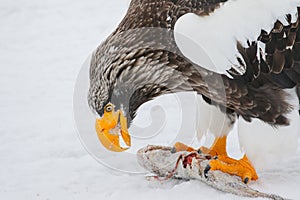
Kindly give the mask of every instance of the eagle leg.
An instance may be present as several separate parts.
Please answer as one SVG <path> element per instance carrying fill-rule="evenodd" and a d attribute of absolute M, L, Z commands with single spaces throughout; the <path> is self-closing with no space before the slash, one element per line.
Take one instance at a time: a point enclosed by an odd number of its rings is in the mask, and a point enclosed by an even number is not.
<path fill-rule="evenodd" d="M 226 155 L 227 157 L 226 147 L 226 143 L 227 137 L 225 136 L 223 137 L 219 137 L 219 138 L 217 137 L 214 142 L 211 148 L 201 147 L 198 149 L 202 150 L 200 151 L 206 154 L 210 154 L 211 156 Z"/>
<path fill-rule="evenodd" d="M 251 163 L 248 159 L 246 155 L 241 159 L 239 160 L 234 159 L 229 157 L 226 150 L 226 142 L 227 138 L 225 135 L 224 137 L 216 138 L 213 145 L 212 146 L 207 152 L 207 149 L 202 147 L 200 149 L 203 153 L 207 153 L 215 157 L 215 159 L 211 160 L 208 166 L 207 167 L 206 173 L 210 170 L 219 170 L 225 173 L 238 176 L 243 180 L 243 182 L 247 184 L 250 180 L 257 180 L 258 176 L 255 169 Z"/>
<path fill-rule="evenodd" d="M 219 170 L 225 173 L 238 176 L 243 180 L 243 182 L 247 184 L 250 180 L 257 180 L 258 178 L 255 168 L 253 167 L 251 163 L 248 159 L 246 155 L 241 159 L 239 160 L 234 159 L 229 157 L 226 150 L 226 142 L 227 138 L 225 135 L 224 137 L 216 138 L 211 148 L 201 147 L 197 150 L 182 143 L 178 142 L 174 145 L 173 152 L 184 151 L 188 151 L 190 152 L 197 151 L 204 154 L 208 154 L 214 157 L 206 168 L 205 173 L 208 173 L 209 170 Z"/>

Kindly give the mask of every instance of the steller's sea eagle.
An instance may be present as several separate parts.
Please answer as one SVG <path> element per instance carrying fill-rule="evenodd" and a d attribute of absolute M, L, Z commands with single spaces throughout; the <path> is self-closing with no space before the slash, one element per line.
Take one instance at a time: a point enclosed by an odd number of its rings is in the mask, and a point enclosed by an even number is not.
<path fill-rule="evenodd" d="M 258 178 L 256 171 L 248 159 L 246 155 L 240 160 L 233 159 L 228 156 L 226 150 L 226 138 L 237 118 L 240 117 L 247 121 L 256 118 L 274 127 L 289 125 L 288 113 L 298 108 L 289 103 L 286 89 L 293 88 L 298 91 L 299 97 L 300 72 L 300 0 L 132 0 L 126 15 L 117 28 L 96 50 L 93 54 L 90 66 L 90 85 L 88 97 L 89 106 L 99 117 L 96 121 L 96 131 L 101 142 L 109 150 L 118 152 L 128 149 L 120 147 L 118 130 L 127 145 L 131 145 L 130 136 L 127 129 L 135 115 L 138 108 L 146 102 L 161 95 L 189 91 L 197 92 L 209 104 L 221 114 L 226 116 L 226 126 L 221 134 L 217 133 L 214 144 L 209 149 L 201 146 L 198 150 L 218 157 L 212 161 L 205 171 L 218 170 L 240 176 L 245 183 Z M 198 50 L 192 46 L 202 46 L 211 59 L 212 63 L 202 62 L 204 58 Z M 194 149 L 181 143 L 176 143 L 174 147 L 175 151 L 186 150 L 193 151 Z M 233 21 L 230 25 L 222 24 L 223 17 Z"/>

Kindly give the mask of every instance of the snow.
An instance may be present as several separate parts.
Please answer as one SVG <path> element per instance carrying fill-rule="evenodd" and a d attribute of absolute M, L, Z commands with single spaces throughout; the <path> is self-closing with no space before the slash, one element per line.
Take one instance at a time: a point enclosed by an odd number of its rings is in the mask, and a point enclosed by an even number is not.
<path fill-rule="evenodd" d="M 103 166 L 89 155 L 81 143 L 76 131 L 73 113 L 73 96 L 74 86 L 82 65 L 88 56 L 97 46 L 115 27 L 124 15 L 129 1 L 115 1 L 93 0 L 82 1 L 76 0 L 46 0 L 42 1 L 34 0 L 27 1 L 23 0 L 2 0 L 0 7 L 0 58 L 1 68 L 0 91 L 1 95 L 0 102 L 1 119 L 0 134 L 0 198 L 9 200 L 56 199 L 176 199 L 184 198 L 211 199 L 243 199 L 233 195 L 221 193 L 197 181 L 179 183 L 172 181 L 164 184 L 147 182 L 143 174 L 128 174 Z M 260 179 L 250 185 L 265 192 L 272 192 L 290 198 L 297 199 L 299 195 L 298 187 L 300 183 L 300 150 L 291 158 L 282 157 L 281 164 L 274 165 L 271 169 L 259 171 Z M 195 134 L 189 131 L 193 125 L 192 119 L 180 117 L 190 113 L 185 110 L 180 111 L 186 113 L 176 117 L 173 111 L 179 111 L 172 106 L 188 103 L 188 109 L 193 110 L 193 106 L 186 99 L 182 98 L 176 103 L 171 97 L 166 97 L 145 106 L 140 112 L 145 112 L 145 115 L 140 114 L 137 120 L 138 127 L 148 127 L 149 119 L 154 116 L 165 113 L 166 123 L 164 127 L 164 133 L 180 130 L 185 134 Z M 102 149 L 95 157 L 99 162 L 99 157 L 121 167 L 127 167 L 131 170 L 140 168 L 129 161 L 134 160 L 134 150 L 130 153 L 117 155 L 105 154 Z M 159 136 L 149 142 L 159 142 L 161 138 L 165 138 L 164 144 L 172 142 L 178 139 L 186 139 L 186 136 L 171 135 L 170 137 Z M 178 126 L 173 120 L 182 120 L 183 127 Z M 232 143 L 235 147 L 237 143 L 235 138 Z M 139 140 L 140 144 L 148 142 Z M 85 120 L 93 125 L 93 121 Z M 89 132 L 87 137 L 94 134 Z M 96 147 L 87 147 L 97 149 L 100 145 Z M 128 156 L 132 160 L 125 160 Z"/>

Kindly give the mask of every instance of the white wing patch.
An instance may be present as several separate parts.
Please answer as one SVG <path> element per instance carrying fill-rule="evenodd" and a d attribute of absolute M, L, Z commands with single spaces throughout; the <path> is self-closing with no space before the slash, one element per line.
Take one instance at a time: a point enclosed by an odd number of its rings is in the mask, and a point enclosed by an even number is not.
<path fill-rule="evenodd" d="M 236 57 L 239 56 L 236 47 L 237 41 L 239 41 L 245 46 L 247 46 L 247 40 L 254 41 L 257 39 L 263 29 L 268 32 L 270 32 L 276 20 L 280 20 L 283 24 L 287 24 L 286 17 L 287 14 L 292 14 L 292 19 L 296 21 L 297 6 L 300 6 L 300 0 L 230 0 L 209 16 L 202 17 L 191 13 L 185 15 L 180 18 L 175 25 L 175 39 L 178 46 L 184 55 L 192 61 L 205 68 L 223 74 L 232 67 L 239 66 Z"/>

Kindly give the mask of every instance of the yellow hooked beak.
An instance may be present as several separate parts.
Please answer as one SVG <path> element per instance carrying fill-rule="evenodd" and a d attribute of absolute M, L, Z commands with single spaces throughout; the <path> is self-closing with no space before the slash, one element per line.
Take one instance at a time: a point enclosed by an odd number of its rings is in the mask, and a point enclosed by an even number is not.
<path fill-rule="evenodd" d="M 104 111 L 102 118 L 98 119 L 96 119 L 96 126 L 95 124 L 97 134 L 100 141 L 105 148 L 111 151 L 116 152 L 122 152 L 128 149 L 131 145 L 131 138 L 128 132 L 127 125 L 127 120 L 124 116 L 123 112 L 121 110 L 115 111 L 114 108 L 113 104 L 110 104 L 110 103 L 105 106 Z M 120 133 L 123 139 L 123 140 L 128 147 L 125 148 L 120 146 L 120 140 L 119 142 Z"/>

